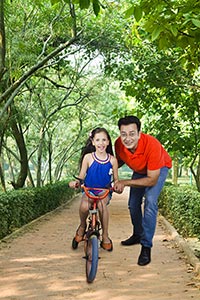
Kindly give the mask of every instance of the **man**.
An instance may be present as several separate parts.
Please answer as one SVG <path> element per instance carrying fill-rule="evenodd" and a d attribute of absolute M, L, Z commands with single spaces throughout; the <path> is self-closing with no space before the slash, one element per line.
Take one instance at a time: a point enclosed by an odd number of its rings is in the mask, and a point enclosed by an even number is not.
<path fill-rule="evenodd" d="M 152 242 L 156 227 L 156 221 L 158 209 L 157 204 L 158 198 L 167 177 L 168 171 L 172 165 L 172 161 L 169 155 L 158 140 L 152 136 L 141 132 L 141 122 L 136 116 L 127 116 L 118 120 L 118 125 L 120 132 L 120 136 L 115 142 L 115 150 L 119 165 L 120 168 L 124 163 L 130 167 L 133 171 L 132 179 L 119 180 L 119 181 L 115 183 L 114 188 L 117 192 L 123 192 L 124 187 L 126 186 L 130 187 L 130 192 L 128 205 L 133 226 L 133 234 L 128 239 L 121 242 L 122 245 L 127 246 L 141 243 L 141 252 L 138 259 L 138 265 L 143 266 L 151 262 L 151 249 L 153 245 Z M 144 210 L 142 210 L 142 204 L 144 198 Z"/>

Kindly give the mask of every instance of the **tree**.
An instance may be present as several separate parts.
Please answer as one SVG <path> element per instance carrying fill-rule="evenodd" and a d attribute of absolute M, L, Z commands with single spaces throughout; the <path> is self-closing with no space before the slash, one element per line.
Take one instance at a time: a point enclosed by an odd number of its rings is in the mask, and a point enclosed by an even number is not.
<path fill-rule="evenodd" d="M 137 105 L 137 113 L 143 120 L 144 126 L 144 130 L 155 135 L 175 157 L 185 157 L 184 161 L 190 168 L 195 179 L 198 191 L 200 191 L 199 163 L 200 151 L 200 130 L 199 126 L 200 122 L 199 118 L 200 114 L 199 89 L 199 77 L 197 71 L 194 76 L 188 70 L 184 68 L 179 59 L 179 50 L 157 51 L 156 47 L 149 43 L 145 43 L 136 47 L 126 56 L 126 60 L 120 60 L 116 67 L 116 61 L 110 62 L 110 70 L 121 82 L 122 89 L 126 91 L 126 96 L 135 98 Z"/>
<path fill-rule="evenodd" d="M 99 124 L 103 122 L 94 108 L 102 107 L 102 103 L 98 104 L 100 91 L 103 84 L 100 71 L 91 75 L 92 68 L 88 67 L 91 61 L 100 56 L 100 52 L 108 51 L 109 38 L 112 31 L 105 35 L 110 21 L 107 16 L 105 27 L 102 27 L 102 21 L 98 20 L 98 31 L 95 26 L 97 22 L 93 13 L 91 15 L 86 11 L 80 11 L 78 20 L 76 8 L 71 1 L 53 1 L 53 6 L 49 5 L 49 1 L 35 2 L 28 1 L 24 4 L 18 3 L 18 17 L 7 19 L 6 28 L 7 53 L 6 60 L 6 71 L 2 79 L 2 93 L 0 97 L 2 128 L 1 157 L 6 157 L 2 151 L 6 149 L 6 154 L 10 156 L 10 161 L 20 165 L 17 178 L 14 168 L 12 183 L 14 188 L 19 188 L 23 186 L 28 175 L 29 181 L 33 186 L 35 179 L 38 186 L 46 182 L 60 179 L 66 163 L 77 148 L 77 139 L 86 132 L 88 127 L 94 126 L 94 121 Z M 7 3 L 7 13 L 14 17 L 15 5 L 14 1 L 11 6 Z M 15 152 L 9 145 L 9 141 L 15 137 Z M 64 145 L 61 135 L 64 131 L 67 140 Z M 104 38 L 104 44 L 99 43 L 101 34 Z M 66 128 L 74 131 L 66 135 Z M 2 171 L 2 184 L 5 176 Z M 80 33 L 76 34 L 79 26 Z M 117 104 L 112 106 L 114 111 Z M 88 121 L 91 116 L 93 121 Z M 107 92 L 107 98 L 111 96 Z M 83 129 L 82 122 L 86 128 Z M 60 148 L 57 143 L 61 143 Z"/>
<path fill-rule="evenodd" d="M 139 0 L 130 5 L 125 14 L 126 18 L 134 17 L 133 22 L 135 30 L 142 39 L 147 38 L 151 41 L 157 44 L 158 48 L 161 50 L 165 49 L 182 48 L 182 54 L 180 58 L 186 68 L 194 72 L 199 67 L 200 59 L 200 2 L 195 0 L 177 0 L 173 1 L 157 0 L 152 1 L 148 0 Z"/>
<path fill-rule="evenodd" d="M 42 46 L 42 51 L 39 56 L 37 54 L 39 47 L 37 47 L 33 50 L 26 41 L 27 37 L 33 37 L 36 32 L 33 31 L 31 25 L 35 30 L 39 30 L 39 27 L 36 27 L 37 23 L 41 21 L 41 18 L 44 14 L 47 8 L 45 4 L 41 9 L 41 13 L 37 19 L 36 14 L 38 7 L 29 1 L 23 6 L 19 2 L 18 10 L 19 18 L 12 19 L 5 29 L 4 20 L 4 1 L 1 1 L 0 12 L 0 31 L 2 43 L 0 53 L 1 57 L 0 61 L 1 79 L 1 89 L 2 93 L 0 97 L 0 102 L 2 110 L 1 113 L 2 124 L 1 129 L 1 134 L 2 140 L 9 125 L 18 146 L 20 157 L 20 170 L 17 181 L 12 183 L 14 187 L 18 188 L 23 186 L 28 172 L 28 167 L 27 150 L 25 145 L 22 131 L 14 101 L 15 97 L 21 92 L 30 77 L 42 68 L 46 66 L 47 62 L 54 58 L 66 48 L 73 44 L 78 37 L 73 30 L 72 36 L 68 35 L 69 40 L 49 51 L 47 51 L 47 45 L 49 40 L 56 42 L 57 37 L 51 38 L 52 28 L 55 22 L 55 16 L 49 14 L 51 21 L 49 28 L 49 35 L 39 42 L 34 38 L 31 43 L 36 42 Z M 66 5 L 64 4 L 57 9 L 56 13 L 60 14 Z M 10 13 L 15 10 L 15 5 L 13 3 L 9 5 Z M 20 48 L 25 50 L 25 55 L 19 55 Z M 24 24 L 21 23 L 21 16 L 23 16 Z M 19 35 L 16 35 L 16 31 L 19 27 Z M 6 51 L 5 42 L 7 40 L 7 53 Z M 35 64 L 31 66 L 30 65 L 35 59 Z M 18 43 L 18 50 L 15 46 L 15 43 Z M 29 9 L 32 9 L 31 13 L 29 15 Z M 41 58 L 38 63 L 37 60 L 40 56 Z M 3 174 L 1 171 L 1 178 L 3 178 Z M 27 50 L 29 47 L 29 57 Z M 2 152 L 2 148 L 0 150 L 0 155 Z M 52 47 L 48 47 L 49 50 Z M 3 144 L 1 143 L 1 148 Z M 71 17 L 73 19 L 72 14 Z"/>
<path fill-rule="evenodd" d="M 159 16 L 158 12 L 168 5 L 174 9 L 178 1 L 169 2 L 153 1 L 154 10 L 151 9 L 149 1 L 141 1 L 128 8 L 128 1 L 100 1 L 86 0 L 74 1 L 66 0 L 11 2 L 6 0 L 6 19 L 4 15 L 4 6 L 0 6 L 1 10 L 1 23 L 2 45 L 0 69 L 2 69 L 0 105 L 1 138 L 0 143 L 0 178 L 4 188 L 6 180 L 3 165 L 6 158 L 6 163 L 19 165 L 17 175 L 14 167 L 12 183 L 15 188 L 22 187 L 27 177 L 32 185 L 40 185 L 58 180 L 68 173 L 69 177 L 76 171 L 80 148 L 92 127 L 106 124 L 116 137 L 116 120 L 127 113 L 134 113 L 145 120 L 144 129 L 148 124 L 148 132 L 155 134 L 174 155 L 187 156 L 198 182 L 198 175 L 199 139 L 198 115 L 199 111 L 199 81 L 195 63 L 191 64 L 189 53 L 192 47 L 185 48 L 175 43 L 179 36 L 179 30 L 176 39 L 171 29 L 169 43 L 163 47 L 159 39 L 163 36 L 164 29 L 157 36 L 147 25 L 147 21 L 156 21 L 156 17 L 165 19 L 165 8 Z M 18 16 L 14 15 L 17 4 Z M 195 37 L 199 26 L 195 26 Z M 118 81 L 123 91 L 119 91 Z M 192 24 L 188 21 L 184 26 Z M 187 11 L 192 7 L 186 6 Z"/>

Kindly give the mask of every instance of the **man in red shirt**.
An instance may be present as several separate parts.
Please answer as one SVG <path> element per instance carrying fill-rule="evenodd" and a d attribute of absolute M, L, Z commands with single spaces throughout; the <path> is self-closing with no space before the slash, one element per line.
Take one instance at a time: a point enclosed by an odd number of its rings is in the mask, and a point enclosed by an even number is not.
<path fill-rule="evenodd" d="M 138 260 L 138 264 L 142 266 L 147 265 L 151 260 L 151 249 L 153 245 L 152 242 L 156 227 L 156 221 L 158 209 L 157 202 L 161 191 L 164 185 L 169 170 L 172 166 L 172 161 L 169 155 L 158 140 L 152 136 L 141 132 L 141 122 L 136 116 L 127 116 L 118 120 L 118 125 L 120 132 L 120 137 L 115 142 L 115 152 L 120 167 L 124 164 L 128 165 L 133 171 L 132 179 L 121 180 L 115 183 L 114 188 L 116 192 L 123 192 L 124 187 L 126 186 L 130 187 L 130 193 L 128 205 L 133 226 L 133 234 L 128 239 L 121 242 L 122 245 L 127 246 L 141 243 L 142 248 Z M 143 198 L 144 200 L 144 210 L 142 210 Z"/>

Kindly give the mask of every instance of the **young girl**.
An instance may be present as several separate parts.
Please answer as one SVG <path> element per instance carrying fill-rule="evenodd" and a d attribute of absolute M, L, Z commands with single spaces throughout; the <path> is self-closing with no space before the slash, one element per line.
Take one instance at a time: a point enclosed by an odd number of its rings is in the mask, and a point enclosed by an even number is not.
<path fill-rule="evenodd" d="M 111 180 L 112 176 L 115 184 L 118 180 L 118 166 L 117 159 L 113 155 L 112 144 L 111 139 L 106 129 L 102 128 L 95 128 L 91 133 L 86 145 L 83 149 L 81 156 L 81 168 L 79 173 L 78 178 L 83 179 L 85 186 L 89 187 L 102 188 L 109 188 L 111 185 Z M 102 228 L 102 236 L 101 247 L 108 251 L 112 251 L 113 247 L 112 242 L 108 235 L 109 212 L 107 205 L 111 197 L 111 193 L 105 198 L 98 202 L 98 206 Z M 80 220 L 80 224 L 76 232 L 75 239 L 78 243 L 82 241 L 85 232 L 86 226 L 86 220 L 88 215 L 89 209 L 89 204 L 91 200 L 83 193 L 81 201 L 79 210 Z M 72 181 L 68 185 L 72 188 L 76 188 L 80 184 L 78 180 Z"/>

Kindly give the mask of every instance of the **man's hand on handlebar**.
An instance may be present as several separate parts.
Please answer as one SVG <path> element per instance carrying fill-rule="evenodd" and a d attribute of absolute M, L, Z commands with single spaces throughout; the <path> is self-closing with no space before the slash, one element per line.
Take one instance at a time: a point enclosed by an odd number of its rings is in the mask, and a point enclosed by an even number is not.
<path fill-rule="evenodd" d="M 124 188 L 124 184 L 119 181 L 118 181 L 115 183 L 114 184 L 113 188 L 115 192 L 121 194 L 123 192 Z"/>

